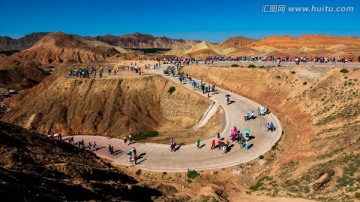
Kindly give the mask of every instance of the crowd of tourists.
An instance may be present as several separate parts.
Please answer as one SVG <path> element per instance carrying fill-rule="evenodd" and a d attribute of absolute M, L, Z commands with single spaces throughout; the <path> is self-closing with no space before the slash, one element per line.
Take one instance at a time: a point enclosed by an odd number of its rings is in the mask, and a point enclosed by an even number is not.
<path fill-rule="evenodd" d="M 295 55 L 291 56 L 272 56 L 274 55 L 266 56 L 261 56 L 251 55 L 245 56 L 209 56 L 202 59 L 198 58 L 190 57 L 183 57 L 185 58 L 177 57 L 168 57 L 152 59 L 160 63 L 161 62 L 164 64 L 172 64 L 178 67 L 182 66 L 191 65 L 197 65 L 201 64 L 210 65 L 214 64 L 215 61 L 218 62 L 232 61 L 233 62 L 273 62 L 279 65 L 284 62 L 293 62 L 298 65 L 301 63 L 306 63 L 310 62 L 317 63 L 337 63 L 355 62 L 355 59 L 352 57 L 348 57 L 342 56 L 344 57 L 324 56 L 311 56 L 313 57 Z M 360 62 L 360 55 L 357 60 Z"/>

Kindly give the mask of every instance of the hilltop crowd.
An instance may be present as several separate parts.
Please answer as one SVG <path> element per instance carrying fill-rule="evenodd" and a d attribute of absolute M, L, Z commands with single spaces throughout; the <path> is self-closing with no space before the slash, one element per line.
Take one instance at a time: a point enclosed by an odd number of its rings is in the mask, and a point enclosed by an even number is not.
<path fill-rule="evenodd" d="M 84 67 L 80 67 L 82 68 L 72 70 L 72 69 L 68 71 L 68 75 L 69 77 L 88 78 L 102 78 L 104 74 L 108 74 L 109 75 L 113 74 L 114 75 L 118 75 L 120 70 L 125 71 L 129 71 L 140 74 L 138 75 L 141 75 L 142 72 L 140 67 L 137 66 L 135 62 L 133 66 L 132 62 L 130 66 L 123 66 L 111 68 L 106 66 L 104 67 L 101 66 L 97 68 L 93 66 L 87 67 L 89 68 Z"/>
<path fill-rule="evenodd" d="M 237 62 L 272 62 L 276 63 L 289 62 L 295 62 L 296 64 L 312 62 L 315 63 L 338 63 L 355 62 L 355 59 L 352 57 L 348 57 L 342 56 L 344 57 L 324 56 L 314 56 L 310 57 L 293 55 L 294 56 L 272 56 L 274 55 L 267 56 L 263 56 L 249 55 L 247 56 L 239 56 L 238 57 L 232 56 L 209 56 L 202 59 L 198 58 L 190 57 L 183 57 L 185 58 L 177 57 L 169 57 L 157 58 L 153 59 L 160 63 L 161 62 L 165 64 L 172 64 L 178 67 L 182 66 L 191 65 L 197 65 L 201 64 L 210 65 L 214 64 L 214 62 L 224 62 L 228 61 Z M 360 62 L 360 55 L 358 58 L 358 62 Z"/>

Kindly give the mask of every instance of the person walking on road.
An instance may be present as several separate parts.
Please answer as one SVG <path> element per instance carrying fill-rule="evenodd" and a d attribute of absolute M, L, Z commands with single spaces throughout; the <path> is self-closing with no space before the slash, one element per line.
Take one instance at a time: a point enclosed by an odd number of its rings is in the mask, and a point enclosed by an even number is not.
<path fill-rule="evenodd" d="M 211 150 L 214 149 L 215 149 L 215 139 L 212 140 Z"/>

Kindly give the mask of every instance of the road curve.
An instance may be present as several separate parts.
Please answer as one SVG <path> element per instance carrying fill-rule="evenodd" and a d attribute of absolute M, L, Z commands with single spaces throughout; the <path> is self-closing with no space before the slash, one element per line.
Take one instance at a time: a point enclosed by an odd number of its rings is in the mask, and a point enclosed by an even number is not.
<path fill-rule="evenodd" d="M 217 88 L 219 93 L 211 95 L 210 99 L 224 109 L 226 120 L 225 127 L 220 136 L 229 139 L 230 130 L 235 126 L 242 131 L 246 128 L 252 132 L 249 134 L 255 138 L 250 140 L 251 148 L 247 150 L 243 148 L 236 142 L 230 143 L 232 145 L 230 151 L 226 155 L 217 149 L 211 150 L 211 142 L 213 138 L 201 141 L 201 145 L 206 144 L 200 149 L 197 148 L 195 143 L 190 145 L 183 145 L 180 149 L 175 152 L 171 152 L 169 145 L 150 143 L 135 143 L 131 145 L 125 145 L 123 140 L 98 136 L 74 136 L 75 142 L 83 139 L 86 145 L 90 142 L 96 142 L 100 149 L 95 152 L 98 156 L 111 160 L 115 164 L 129 166 L 132 164 L 128 161 L 128 157 L 125 153 L 132 147 L 136 147 L 137 152 L 140 157 L 136 166 L 141 169 L 162 172 L 185 172 L 189 169 L 196 170 L 207 170 L 228 167 L 251 161 L 270 150 L 275 143 L 279 140 L 282 134 L 282 130 L 279 119 L 273 114 L 258 117 L 252 120 L 244 121 L 243 115 L 252 111 L 257 115 L 257 109 L 260 105 L 244 97 L 219 88 Z M 153 73 L 175 82 L 175 86 L 180 87 L 178 77 L 166 76 L 162 74 L 162 69 L 159 70 L 152 70 Z M 278 130 L 274 132 L 267 131 L 265 125 L 269 122 L 273 122 Z M 115 150 L 123 151 L 115 155 L 110 155 L 107 148 L 109 144 L 113 145 Z M 225 95 L 231 95 L 232 104 L 227 105 Z M 181 86 L 193 91 L 193 87 L 188 83 Z M 204 96 L 201 91 L 194 91 L 194 93 L 198 93 Z M 174 137 L 176 142 L 176 133 Z"/>

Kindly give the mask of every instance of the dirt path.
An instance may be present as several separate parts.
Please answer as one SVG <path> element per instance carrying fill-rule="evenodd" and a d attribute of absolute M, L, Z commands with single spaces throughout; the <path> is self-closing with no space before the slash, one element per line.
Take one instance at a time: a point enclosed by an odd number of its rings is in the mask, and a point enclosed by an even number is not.
<path fill-rule="evenodd" d="M 230 149 L 228 153 L 224 154 L 218 149 L 211 150 L 211 142 L 214 137 L 206 140 L 201 140 L 202 149 L 198 149 L 195 144 L 183 145 L 175 152 L 170 152 L 170 146 L 166 144 L 142 143 L 137 143 L 130 145 L 125 145 L 123 140 L 113 138 L 109 139 L 99 136 L 74 136 L 75 142 L 83 139 L 86 145 L 90 142 L 96 142 L 101 149 L 95 152 L 99 156 L 112 160 L 116 164 L 129 166 L 132 164 L 128 161 L 128 157 L 125 153 L 132 147 L 136 147 L 137 152 L 140 157 L 136 166 L 143 169 L 161 172 L 185 172 L 189 169 L 200 170 L 205 170 L 228 167 L 251 161 L 270 150 L 273 145 L 280 139 L 282 133 L 282 129 L 279 121 L 274 114 L 260 116 L 252 120 L 244 121 L 243 114 L 253 111 L 257 114 L 257 109 L 260 105 L 243 97 L 218 88 L 218 94 L 210 94 L 210 99 L 217 103 L 224 108 L 226 119 L 226 125 L 221 134 L 223 141 L 229 139 L 230 129 L 235 126 L 242 131 L 246 129 L 250 130 L 250 135 L 252 138 L 250 141 L 251 148 L 247 150 L 243 148 L 236 142 L 230 142 Z M 270 132 L 266 130 L 265 124 L 272 121 L 278 129 L 274 132 Z M 119 150 L 118 155 L 110 155 L 107 148 L 109 144 L 113 145 L 115 150 Z M 227 106 L 225 96 L 225 95 L 231 95 L 232 104 Z M 179 83 L 177 77 L 165 76 L 169 80 Z M 192 91 L 192 87 L 189 83 L 182 85 Z M 161 75 L 162 69 L 151 72 Z M 194 93 L 203 94 L 199 90 Z M 174 138 L 176 142 L 176 134 Z"/>

